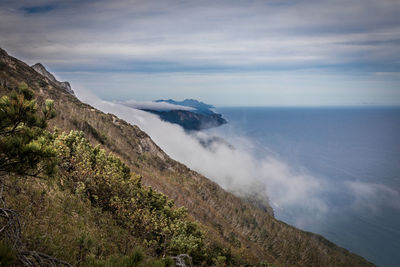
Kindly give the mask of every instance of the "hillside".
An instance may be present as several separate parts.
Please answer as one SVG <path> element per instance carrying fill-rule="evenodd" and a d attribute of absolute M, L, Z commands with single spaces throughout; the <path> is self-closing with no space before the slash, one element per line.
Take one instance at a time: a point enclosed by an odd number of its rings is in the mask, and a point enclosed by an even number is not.
<path fill-rule="evenodd" d="M 152 141 L 150 137 L 136 126 L 131 125 L 111 114 L 106 114 L 80 101 L 74 96 L 68 93 L 56 83 L 39 74 L 26 64 L 8 55 L 5 51 L 0 49 L 0 96 L 5 95 L 16 89 L 21 82 L 25 82 L 35 93 L 38 102 L 43 103 L 46 98 L 53 99 L 57 117 L 50 122 L 49 129 L 56 127 L 61 131 L 79 130 L 83 131 L 92 144 L 99 144 L 104 149 L 122 159 L 131 171 L 142 176 L 142 182 L 174 200 L 176 206 L 186 206 L 190 218 L 199 222 L 205 230 L 207 243 L 218 244 L 219 248 L 229 249 L 229 254 L 226 250 L 224 255 L 233 255 L 251 263 L 255 263 L 263 261 L 281 266 L 374 266 L 362 258 L 339 247 L 320 236 L 302 231 L 277 220 L 271 215 L 251 204 L 225 191 L 213 182 L 169 157 Z M 90 213 L 81 219 L 90 221 L 95 214 Z M 110 229 L 104 227 L 102 231 L 107 232 L 106 236 L 110 236 Z M 73 198 L 73 196 L 64 195 L 59 198 Z M 66 213 L 61 216 L 70 216 Z M 46 244 L 44 239 L 41 244 Z M 82 209 L 86 208 L 83 204 Z"/>
<path fill-rule="evenodd" d="M 73 95 L 74 95 L 74 91 L 72 90 L 70 85 L 69 82 L 66 81 L 62 82 L 59 81 L 49 72 L 47 70 L 42 64 L 38 63 L 37 63 L 31 67 L 40 74 L 45 77 L 49 80 L 56 84 L 57 86 L 62 88 L 69 93 Z"/>

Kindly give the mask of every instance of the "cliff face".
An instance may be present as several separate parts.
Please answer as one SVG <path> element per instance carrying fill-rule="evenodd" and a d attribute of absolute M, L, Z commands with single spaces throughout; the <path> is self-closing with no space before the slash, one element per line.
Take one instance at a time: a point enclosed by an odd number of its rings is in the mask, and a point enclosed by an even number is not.
<path fill-rule="evenodd" d="M 142 110 L 158 115 L 160 119 L 172 123 L 177 124 L 181 126 L 186 130 L 193 130 L 198 131 L 203 129 L 207 129 L 217 127 L 227 123 L 227 121 L 223 118 L 221 114 L 218 114 L 213 111 L 213 106 L 199 101 L 194 99 L 186 99 L 182 101 L 177 101 L 170 99 L 166 100 L 157 100 L 153 102 L 163 104 L 167 103 L 176 106 L 172 109 L 164 108 L 161 109 L 156 106 L 153 108 L 148 107 L 144 108 L 136 107 Z M 130 106 L 129 103 L 122 103 L 122 104 Z M 191 108 L 189 110 L 184 108 Z"/>
<path fill-rule="evenodd" d="M 162 120 L 180 125 L 187 130 L 199 130 L 212 128 L 217 127 L 226 123 L 227 123 L 225 119 L 224 120 L 220 114 L 213 113 L 211 114 L 202 114 L 190 111 L 178 110 L 162 111 L 148 110 L 143 110 L 149 112 L 150 112 L 159 116 Z"/>
<path fill-rule="evenodd" d="M 34 70 L 52 82 L 56 84 L 67 92 L 73 95 L 74 95 L 74 93 L 68 81 L 61 82 L 57 80 L 56 79 L 50 72 L 48 72 L 46 68 L 40 63 L 36 63 L 35 65 L 31 66 Z"/>
<path fill-rule="evenodd" d="M 56 126 L 62 131 L 82 130 L 93 144 L 99 144 L 108 151 L 112 152 L 119 157 L 135 172 L 143 176 L 143 182 L 173 199 L 177 206 L 185 206 L 193 218 L 203 224 L 207 230 L 207 238 L 220 243 L 237 255 L 250 262 L 264 261 L 282 266 L 373 266 L 358 255 L 353 254 L 342 248 L 338 247 L 321 236 L 302 231 L 277 220 L 263 209 L 255 206 L 249 200 L 245 200 L 225 191 L 216 184 L 205 177 L 191 170 L 182 164 L 172 159 L 155 144 L 147 134 L 140 130 L 137 126 L 131 125 L 111 114 L 106 114 L 80 101 L 57 83 L 48 78 L 47 82 L 43 84 L 44 77 L 35 70 L 24 63 L 7 55 L 5 51 L 0 49 L 0 95 L 7 94 L 17 87 L 20 82 L 25 82 L 35 93 L 38 103 L 43 102 L 47 98 L 53 98 L 58 115 L 50 124 L 49 130 Z"/>

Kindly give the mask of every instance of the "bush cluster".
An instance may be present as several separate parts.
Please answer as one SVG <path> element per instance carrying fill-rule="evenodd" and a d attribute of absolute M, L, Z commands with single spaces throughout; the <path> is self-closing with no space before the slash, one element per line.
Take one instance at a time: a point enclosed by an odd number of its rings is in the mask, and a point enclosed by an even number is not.
<path fill-rule="evenodd" d="M 70 188 L 73 193 L 79 194 L 89 199 L 93 206 L 98 207 L 105 211 L 111 212 L 118 224 L 128 229 L 132 235 L 141 239 L 146 247 L 152 250 L 155 256 L 175 255 L 185 253 L 193 256 L 197 261 L 203 258 L 204 234 L 196 223 L 189 219 L 185 208 L 175 208 L 172 200 L 168 200 L 166 196 L 147 187 L 142 185 L 140 176 L 131 173 L 129 168 L 118 158 L 97 146 L 93 147 L 81 132 L 72 131 L 68 134 L 54 134 L 54 144 L 59 160 L 59 170 L 63 177 L 64 185 Z"/>

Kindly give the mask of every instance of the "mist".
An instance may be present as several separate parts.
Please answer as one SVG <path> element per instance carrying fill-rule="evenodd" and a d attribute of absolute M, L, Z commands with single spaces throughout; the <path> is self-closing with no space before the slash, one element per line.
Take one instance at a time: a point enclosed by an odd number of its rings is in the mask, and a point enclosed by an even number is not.
<path fill-rule="evenodd" d="M 160 111 L 181 110 L 189 111 L 194 110 L 196 110 L 194 108 L 185 106 L 179 105 L 163 102 L 143 101 L 137 101 L 132 99 L 130 100 L 116 103 L 121 104 L 130 107 L 134 109 L 146 109 Z"/>
<path fill-rule="evenodd" d="M 105 101 L 100 99 L 86 89 L 78 87 L 75 91 L 79 99 L 107 113 L 111 113 L 132 124 L 136 125 L 148 134 L 159 147 L 171 157 L 219 184 L 224 189 L 242 197 L 256 196 L 270 202 L 271 206 L 275 209 L 291 206 L 301 206 L 306 207 L 318 213 L 325 213 L 328 207 L 318 196 L 322 189 L 321 183 L 314 177 L 306 173 L 295 171 L 287 164 L 272 155 L 267 155 L 263 158 L 256 158 L 251 152 L 253 146 L 252 141 L 238 135 L 236 144 L 231 145 L 205 132 L 187 132 L 179 126 L 161 120 L 155 115 L 114 102 Z M 200 140 L 213 140 L 207 147 Z"/>
<path fill-rule="evenodd" d="M 257 145 L 250 140 L 242 136 L 237 136 L 229 139 L 235 142 L 230 144 L 220 137 L 216 137 L 207 132 L 187 132 L 180 126 L 160 120 L 156 115 L 123 105 L 116 102 L 105 101 L 100 99 L 85 88 L 74 88 L 79 99 L 107 113 L 111 113 L 145 131 L 160 148 L 172 158 L 184 164 L 215 182 L 225 189 L 240 197 L 253 198 L 269 203 L 274 210 L 276 217 L 304 230 L 318 231 L 320 226 L 328 221 L 330 216 L 340 209 L 347 209 L 368 210 L 375 212 L 386 205 L 400 207 L 389 203 L 400 203 L 400 195 L 395 191 L 385 186 L 371 183 L 350 181 L 338 183 L 314 175 L 303 168 L 295 168 L 280 158 L 271 151 L 266 151 L 263 157 L 255 156 L 254 150 Z M 337 198 L 345 197 L 347 202 L 345 206 L 329 203 L 329 196 Z M 208 140 L 208 145 L 204 146 L 204 140 Z"/>

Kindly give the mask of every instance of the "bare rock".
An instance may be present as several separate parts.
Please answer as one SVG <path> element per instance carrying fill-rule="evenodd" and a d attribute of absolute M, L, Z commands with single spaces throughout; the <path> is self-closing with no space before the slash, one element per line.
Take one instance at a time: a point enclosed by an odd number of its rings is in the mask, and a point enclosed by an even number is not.
<path fill-rule="evenodd" d="M 74 95 L 74 92 L 71 87 L 69 82 L 66 81 L 62 82 L 58 81 L 54 76 L 54 75 L 49 72 L 41 63 L 36 63 L 35 65 L 31 66 L 34 70 L 40 74 L 45 77 L 52 82 L 56 84 L 62 88 L 67 92 L 73 95 Z"/>

